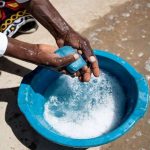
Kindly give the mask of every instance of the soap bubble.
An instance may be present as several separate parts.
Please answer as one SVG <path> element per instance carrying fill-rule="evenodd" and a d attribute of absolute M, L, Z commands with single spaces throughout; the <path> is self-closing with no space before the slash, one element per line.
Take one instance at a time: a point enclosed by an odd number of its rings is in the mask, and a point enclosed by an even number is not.
<path fill-rule="evenodd" d="M 99 136 L 115 128 L 120 123 L 122 118 L 124 114 L 125 102 L 125 96 L 122 88 L 119 83 L 117 79 L 106 71 L 102 71 L 101 76 L 97 78 L 92 76 L 91 82 L 86 83 L 82 83 L 76 78 L 72 78 L 68 76 L 64 75 L 60 76 L 57 80 L 53 82 L 47 90 L 45 94 L 47 101 L 44 107 L 44 117 L 48 124 L 54 128 L 58 132 L 64 136 L 74 138 L 80 139 L 91 138 Z"/>

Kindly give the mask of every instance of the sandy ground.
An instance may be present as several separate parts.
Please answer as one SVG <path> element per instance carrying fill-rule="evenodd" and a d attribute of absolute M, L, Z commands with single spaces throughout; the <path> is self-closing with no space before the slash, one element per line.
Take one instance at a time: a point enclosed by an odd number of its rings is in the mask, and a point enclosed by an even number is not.
<path fill-rule="evenodd" d="M 89 39 L 93 48 L 101 49 L 112 52 L 120 56 L 136 67 L 136 69 L 150 79 L 150 0 L 106 0 L 108 1 L 100 0 L 63 0 L 63 4 L 61 0 L 52 0 L 52 2 L 66 20 L 78 31 Z M 35 65 L 18 60 L 4 57 L 6 58 L 0 58 L 0 130 L 0 150 L 29 150 L 27 149 L 36 150 L 73 150 L 73 149 L 60 146 L 47 141 L 39 135 L 31 128 L 26 120 L 19 110 L 17 103 L 17 93 L 18 87 L 23 76 L 28 73 L 36 67 Z M 150 113 L 148 112 L 146 116 L 136 125 L 132 131 L 114 142 L 100 147 L 88 149 L 91 150 L 150 150 L 150 139 L 149 135 L 150 131 Z M 34 43 L 46 43 L 55 45 L 55 42 L 49 33 L 40 25 L 38 31 L 29 35 L 22 35 L 16 38 L 24 41 Z"/>

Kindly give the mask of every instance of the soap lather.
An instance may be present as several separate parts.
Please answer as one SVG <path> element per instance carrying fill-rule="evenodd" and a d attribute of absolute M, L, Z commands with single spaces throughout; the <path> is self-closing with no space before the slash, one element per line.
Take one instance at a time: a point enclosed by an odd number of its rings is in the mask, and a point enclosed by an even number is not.
<path fill-rule="evenodd" d="M 71 72 L 69 73 L 74 73 L 78 71 L 80 69 L 86 65 L 86 63 L 84 59 L 83 59 L 81 55 L 80 55 L 79 59 L 70 64 L 66 67 L 67 69 L 67 71 Z M 57 49 L 55 53 L 62 57 L 68 56 L 68 55 L 76 53 L 76 50 L 74 49 L 70 46 L 65 46 L 61 48 L 58 49 L 58 51 Z"/>

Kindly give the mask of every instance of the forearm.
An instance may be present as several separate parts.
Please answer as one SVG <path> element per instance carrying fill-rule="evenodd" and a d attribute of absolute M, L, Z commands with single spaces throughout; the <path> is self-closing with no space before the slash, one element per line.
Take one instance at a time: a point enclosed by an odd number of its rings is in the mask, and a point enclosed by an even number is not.
<path fill-rule="evenodd" d="M 30 1 L 24 4 L 24 5 L 29 12 L 46 28 L 55 38 L 62 36 L 61 37 L 67 36 L 65 35 L 72 29 L 62 17 L 49 1 L 50 0 L 32 0 Z"/>
<path fill-rule="evenodd" d="M 38 52 L 38 48 L 35 48 L 38 46 L 35 44 L 31 44 L 20 41 L 12 38 L 8 38 L 8 45 L 6 51 L 4 55 L 13 57 L 24 60 L 29 61 L 36 62 L 36 57 Z"/>

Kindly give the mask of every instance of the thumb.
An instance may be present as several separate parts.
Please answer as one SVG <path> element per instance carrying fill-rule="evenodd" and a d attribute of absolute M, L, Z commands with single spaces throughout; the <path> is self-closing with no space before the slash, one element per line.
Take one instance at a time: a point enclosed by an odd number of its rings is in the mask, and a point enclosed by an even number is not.
<path fill-rule="evenodd" d="M 64 46 L 64 40 L 63 39 L 59 39 L 57 40 L 56 41 L 56 42 L 59 48 Z"/>
<path fill-rule="evenodd" d="M 76 54 L 65 56 L 66 57 L 57 58 L 56 62 L 59 64 L 56 64 L 60 67 L 64 67 L 68 65 L 73 62 L 79 58 L 79 54 L 78 54 L 74 53 Z"/>

